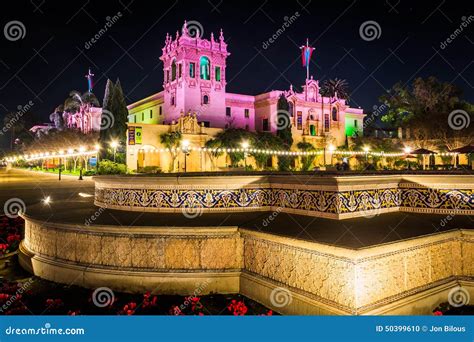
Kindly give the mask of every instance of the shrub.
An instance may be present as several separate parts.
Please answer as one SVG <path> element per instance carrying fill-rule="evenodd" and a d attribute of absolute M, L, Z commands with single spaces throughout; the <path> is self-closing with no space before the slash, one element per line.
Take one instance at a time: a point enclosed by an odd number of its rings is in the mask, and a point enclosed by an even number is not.
<path fill-rule="evenodd" d="M 98 175 L 102 175 L 125 174 L 127 170 L 126 165 L 124 164 L 115 163 L 115 162 L 108 160 L 103 160 L 99 162 L 98 171 Z"/>
<path fill-rule="evenodd" d="M 157 166 L 144 166 L 140 171 L 140 173 L 159 173 L 161 172 L 161 168 Z"/>

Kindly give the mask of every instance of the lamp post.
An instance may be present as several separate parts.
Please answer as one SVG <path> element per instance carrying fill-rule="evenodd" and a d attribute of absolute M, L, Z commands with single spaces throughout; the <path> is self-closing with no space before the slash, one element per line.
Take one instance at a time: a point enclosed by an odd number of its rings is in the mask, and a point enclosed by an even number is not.
<path fill-rule="evenodd" d="M 187 156 L 189 153 L 189 140 L 183 140 L 181 146 L 182 144 L 182 148 L 184 155 L 184 172 L 187 172 Z"/>
<path fill-rule="evenodd" d="M 408 155 L 411 153 L 412 149 L 409 147 L 407 146 L 404 148 L 404 152 L 407 156 L 406 155 L 407 165 L 407 170 L 411 169 L 410 168 L 409 160 Z"/>
<path fill-rule="evenodd" d="M 115 164 L 116 161 L 116 150 L 119 145 L 118 141 L 116 140 L 112 140 L 110 143 L 110 147 L 114 148 L 113 149 L 113 160 Z"/>
<path fill-rule="evenodd" d="M 336 149 L 336 147 L 335 146 L 331 144 L 332 145 L 329 145 L 328 149 L 330 153 L 330 165 L 332 165 L 333 154 Z"/>
<path fill-rule="evenodd" d="M 371 149 L 367 146 L 364 146 L 363 151 L 364 149 L 366 162 L 368 162 L 368 154 L 370 150 Z"/>
<path fill-rule="evenodd" d="M 83 165 L 85 160 L 83 159 L 85 158 L 84 153 L 86 149 L 82 146 L 79 148 L 80 156 L 80 171 L 79 180 L 83 180 Z"/>
<path fill-rule="evenodd" d="M 59 181 L 61 180 L 62 164 L 62 156 L 64 153 L 65 152 L 61 150 L 60 152 L 59 150 L 59 169 L 58 171 Z"/>
<path fill-rule="evenodd" d="M 248 141 L 243 141 L 241 144 L 241 145 L 244 150 L 244 161 L 245 171 L 247 168 L 247 151 L 249 147 L 249 145 Z"/>
<path fill-rule="evenodd" d="M 98 172 L 99 155 L 100 147 L 101 147 L 100 144 L 95 144 L 94 149 L 95 147 L 96 155 L 96 172 Z"/>

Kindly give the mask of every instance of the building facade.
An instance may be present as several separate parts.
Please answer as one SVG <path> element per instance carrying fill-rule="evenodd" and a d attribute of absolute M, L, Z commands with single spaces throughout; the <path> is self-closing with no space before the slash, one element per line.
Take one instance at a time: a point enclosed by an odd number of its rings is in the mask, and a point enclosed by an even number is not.
<path fill-rule="evenodd" d="M 256 95 L 247 95 L 226 92 L 227 58 L 230 54 L 222 30 L 217 40 L 211 32 L 210 40 L 189 33 L 185 22 L 181 31 L 176 33 L 174 38 L 167 34 L 160 59 L 163 63 L 163 90 L 128 106 L 129 114 L 129 126 L 139 127 L 143 133 L 155 125 L 166 126 L 159 129 L 170 131 L 178 122 L 180 118 L 191 113 L 195 116 L 199 125 L 205 128 L 218 129 L 238 128 L 253 131 L 270 132 L 275 133 L 281 125 L 291 125 L 295 145 L 304 139 L 319 147 L 331 144 L 338 146 L 344 144 L 347 136 L 361 135 L 363 131 L 363 119 L 365 115 L 362 109 L 349 107 L 345 100 L 337 97 L 325 97 L 320 94 L 319 82 L 311 77 L 306 80 L 301 92 L 295 91 L 292 86 L 287 90 L 276 90 Z M 134 145 L 128 147 L 129 152 L 127 158 L 129 166 L 134 169 L 138 162 L 138 151 L 144 147 L 157 148 L 156 141 L 150 142 L 143 140 L 140 147 L 133 138 Z M 290 103 L 290 123 L 278 122 L 277 102 L 282 93 Z"/>

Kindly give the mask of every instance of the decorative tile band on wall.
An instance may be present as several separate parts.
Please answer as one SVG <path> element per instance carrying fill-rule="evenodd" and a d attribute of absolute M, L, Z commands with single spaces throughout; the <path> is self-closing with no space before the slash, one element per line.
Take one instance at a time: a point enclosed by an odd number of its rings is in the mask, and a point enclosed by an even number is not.
<path fill-rule="evenodd" d="M 311 184 L 299 183 L 296 178 L 294 183 L 281 184 L 277 178 L 273 181 L 245 183 L 240 176 L 236 184 L 231 176 L 226 176 L 227 183 L 199 178 L 193 184 L 174 184 L 171 177 L 169 184 L 161 182 L 159 187 L 152 183 L 120 183 L 120 179 L 106 180 L 96 179 L 95 204 L 99 206 L 116 209 L 162 212 L 175 212 L 185 207 L 200 207 L 203 212 L 261 210 L 274 210 L 279 207 L 282 211 L 304 215 L 337 218 L 347 218 L 401 210 L 423 213 L 452 213 L 474 215 L 474 181 L 470 189 L 464 188 L 468 185 L 464 184 L 462 189 L 456 189 L 456 185 L 450 184 L 451 188 L 446 188 L 446 184 L 432 183 L 421 188 L 417 183 L 400 181 L 396 184 L 396 179 L 385 179 L 384 184 L 375 179 L 370 183 L 370 175 L 362 184 L 346 184 L 338 178 L 336 185 L 328 185 L 326 179 L 319 184 L 313 179 Z"/>

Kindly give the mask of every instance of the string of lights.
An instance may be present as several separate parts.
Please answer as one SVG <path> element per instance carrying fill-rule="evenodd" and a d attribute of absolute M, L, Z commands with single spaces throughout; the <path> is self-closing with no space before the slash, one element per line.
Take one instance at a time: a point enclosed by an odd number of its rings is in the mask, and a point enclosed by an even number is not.
<path fill-rule="evenodd" d="M 358 156 L 362 155 L 380 157 L 400 157 L 409 155 L 411 150 L 406 148 L 404 152 L 386 152 L 382 151 L 378 152 L 365 149 L 364 151 L 358 151 L 338 150 L 331 146 L 326 149 L 314 151 L 289 151 L 262 149 L 246 148 L 210 148 L 202 147 L 182 146 L 184 147 L 164 148 L 150 148 L 146 147 L 140 150 L 146 153 L 177 153 L 181 152 L 186 153 L 194 152 L 205 153 L 240 153 L 259 154 L 279 156 L 315 156 L 327 153 L 334 155 L 353 156 Z M 93 150 L 88 150 L 84 147 L 74 148 L 70 148 L 66 151 L 60 150 L 61 151 L 44 152 L 13 156 L 3 159 L 7 162 L 15 162 L 19 160 L 31 161 L 44 159 L 78 157 L 96 155 L 100 149 L 100 146 L 95 146 Z M 453 156 L 459 154 L 456 152 L 441 152 L 435 154 L 441 156 Z"/>

